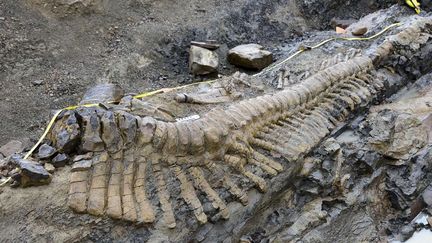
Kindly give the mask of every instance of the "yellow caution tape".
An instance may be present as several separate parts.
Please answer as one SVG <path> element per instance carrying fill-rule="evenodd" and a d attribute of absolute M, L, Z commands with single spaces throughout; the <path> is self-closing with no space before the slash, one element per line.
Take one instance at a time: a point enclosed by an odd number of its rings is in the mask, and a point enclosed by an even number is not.
<path fill-rule="evenodd" d="M 13 178 L 9 177 L 7 179 L 0 184 L 0 187 L 2 187 L 6 185 L 10 180 L 11 182 L 11 179 Z"/>
<path fill-rule="evenodd" d="M 257 76 L 270 71 L 277 67 L 281 65 L 305 51 L 315 49 L 320 47 L 324 45 L 329 42 L 337 40 L 355 41 L 359 41 L 370 40 L 375 38 L 381 35 L 385 32 L 391 28 L 402 25 L 400 23 L 396 23 L 386 27 L 381 31 L 376 34 L 369 37 L 334 37 L 323 41 L 312 47 L 306 48 L 299 50 L 289 57 L 281 62 L 266 69 L 261 72 L 252 76 Z M 38 141 L 32 148 L 24 157 L 25 160 L 32 155 L 36 148 L 40 145 L 47 135 L 51 129 L 55 122 L 57 118 L 61 113 L 62 111 L 69 110 L 74 110 L 81 107 L 95 107 L 101 105 L 98 103 L 94 103 L 90 104 L 78 105 L 71 106 L 58 110 L 54 115 L 50 121 L 43 134 Z M 139 99 L 151 96 L 158 94 L 165 93 L 204 83 L 212 83 L 217 80 L 210 80 L 201 82 L 193 83 L 181 86 L 169 88 L 164 88 L 157 90 L 147 92 L 143 93 L 133 96 L 133 98 Z M 111 101 L 106 103 L 116 103 Z"/>
<path fill-rule="evenodd" d="M 24 157 L 24 159 L 26 159 L 31 156 L 36 149 L 42 142 L 45 138 L 51 129 L 59 115 L 64 111 L 69 110 L 74 110 L 81 107 L 93 107 L 100 106 L 100 103 L 94 103 L 90 104 L 77 105 L 66 107 L 57 111 L 51 119 L 43 134 L 38 141 Z M 157 90 L 143 93 L 133 96 L 133 98 L 140 99 L 146 97 L 152 96 L 157 94 L 170 92 L 176 90 L 182 89 L 188 87 L 205 83 L 212 83 L 216 81 L 217 80 L 211 80 L 207 81 L 199 82 L 171 88 L 164 88 Z M 113 101 L 109 101 L 105 103 L 111 104 L 116 102 Z"/>
<path fill-rule="evenodd" d="M 61 109 L 56 112 L 51 120 L 48 125 L 43 134 L 38 141 L 32 148 L 24 157 L 24 159 L 26 159 L 30 156 L 43 140 L 46 136 L 50 130 L 54 123 L 56 119 L 63 110 L 64 109 Z"/>

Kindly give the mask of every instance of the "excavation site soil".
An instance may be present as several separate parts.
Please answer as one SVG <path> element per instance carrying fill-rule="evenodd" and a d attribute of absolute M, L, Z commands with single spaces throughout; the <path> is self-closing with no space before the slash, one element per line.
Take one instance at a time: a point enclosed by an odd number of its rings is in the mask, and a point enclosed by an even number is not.
<path fill-rule="evenodd" d="M 432 242 L 432 73 L 432 2 L 423 0 L 419 14 L 402 1 L 282 0 L 197 1 L 141 0 L 1 0 L 0 5 L 0 213 L 0 242 L 359 242 L 403 242 L 424 237 Z"/>

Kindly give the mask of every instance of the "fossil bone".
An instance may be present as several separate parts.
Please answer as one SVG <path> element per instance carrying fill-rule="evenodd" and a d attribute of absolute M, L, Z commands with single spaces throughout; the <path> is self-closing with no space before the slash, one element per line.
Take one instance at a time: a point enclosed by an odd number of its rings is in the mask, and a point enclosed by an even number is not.
<path fill-rule="evenodd" d="M 210 219 L 227 219 L 231 216 L 227 206 L 233 197 L 244 205 L 248 205 L 248 192 L 253 186 L 264 194 L 272 185 L 272 177 L 284 176 L 283 172 L 313 148 L 353 111 L 370 103 L 385 89 L 379 70 L 381 63 L 389 58 L 395 51 L 402 50 L 398 55 L 409 55 L 409 46 L 415 45 L 419 47 L 428 42 L 429 38 L 411 38 L 431 31 L 431 19 L 422 18 L 363 56 L 355 56 L 348 60 L 338 57 L 336 62 L 299 83 L 281 91 L 237 102 L 223 109 L 216 108 L 203 115 L 198 119 L 174 122 L 158 120 L 150 116 L 141 117 L 120 107 L 107 110 L 96 108 L 82 108 L 65 113 L 54 126 L 50 138 L 57 149 L 69 152 L 93 152 L 91 168 L 73 171 L 70 178 L 69 207 L 78 212 L 96 215 L 107 215 L 113 218 L 136 222 L 151 223 L 161 219 L 168 228 L 176 227 L 176 213 L 179 197 L 187 205 L 199 224 L 204 224 Z M 203 200 L 209 201 L 214 210 L 209 212 L 203 207 Z M 282 159 L 271 157 L 272 152 L 280 154 Z M 175 188 L 177 195 L 172 193 Z"/>

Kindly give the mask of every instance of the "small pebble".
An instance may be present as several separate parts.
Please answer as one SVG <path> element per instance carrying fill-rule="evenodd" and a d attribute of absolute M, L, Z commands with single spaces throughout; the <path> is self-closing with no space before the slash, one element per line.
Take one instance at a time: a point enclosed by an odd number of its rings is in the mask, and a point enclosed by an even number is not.
<path fill-rule="evenodd" d="M 44 82 L 44 80 L 34 80 L 30 82 L 35 86 L 38 86 L 43 84 Z"/>
<path fill-rule="evenodd" d="M 46 170 L 50 173 L 53 173 L 55 171 L 55 167 L 51 164 L 50 163 L 46 163 L 44 166 Z"/>

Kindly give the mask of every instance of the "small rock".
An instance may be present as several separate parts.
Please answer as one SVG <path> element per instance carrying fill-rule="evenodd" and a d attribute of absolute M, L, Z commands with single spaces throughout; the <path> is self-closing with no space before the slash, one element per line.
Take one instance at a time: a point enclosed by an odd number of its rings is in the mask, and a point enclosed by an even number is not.
<path fill-rule="evenodd" d="M 316 182 L 320 185 L 323 185 L 324 183 L 324 177 L 323 173 L 319 170 L 315 171 L 308 177 L 312 180 Z"/>
<path fill-rule="evenodd" d="M 228 61 L 232 64 L 236 66 L 246 68 L 248 69 L 261 70 L 271 64 L 273 61 L 272 53 L 268 51 L 264 50 L 263 46 L 256 44 L 244 44 L 246 45 L 241 45 L 229 50 L 228 55 Z"/>
<path fill-rule="evenodd" d="M 55 171 L 55 167 L 51 164 L 50 163 L 46 163 L 44 166 L 44 167 L 49 173 L 53 173 Z"/>
<path fill-rule="evenodd" d="M 414 233 L 415 229 L 412 225 L 406 225 L 401 228 L 401 233 L 403 237 L 404 240 L 408 240 L 412 235 Z"/>
<path fill-rule="evenodd" d="M 205 42 L 191 41 L 191 45 L 200 47 L 210 50 L 215 50 L 219 48 L 220 46 L 220 45 L 215 43 L 209 42 Z"/>
<path fill-rule="evenodd" d="M 70 159 L 69 158 L 66 154 L 62 153 L 60 153 L 53 158 L 51 162 L 54 167 L 56 168 L 63 167 L 68 163 Z"/>
<path fill-rule="evenodd" d="M 93 157 L 93 153 L 91 152 L 81 155 L 77 155 L 73 160 L 73 162 L 77 162 L 83 160 L 89 160 Z"/>
<path fill-rule="evenodd" d="M 92 160 L 82 160 L 77 162 L 76 162 L 73 164 L 71 172 L 72 171 L 84 171 L 90 169 L 92 165 Z"/>
<path fill-rule="evenodd" d="M 35 86 L 38 86 L 44 84 L 44 80 L 34 80 L 30 82 Z"/>
<path fill-rule="evenodd" d="M 47 159 L 51 157 L 56 153 L 56 149 L 46 144 L 44 144 L 39 148 L 38 157 L 41 159 Z"/>
<path fill-rule="evenodd" d="M 212 73 L 216 73 L 218 71 L 219 59 L 217 53 L 204 48 L 192 45 L 190 49 L 189 58 L 189 69 L 192 74 L 197 75 L 204 75 Z"/>
<path fill-rule="evenodd" d="M 335 138 L 330 138 L 326 140 L 323 145 L 326 152 L 331 154 L 337 151 L 341 148 L 340 144 L 337 142 Z"/>
<path fill-rule="evenodd" d="M 430 208 L 432 205 L 432 186 L 428 186 L 424 191 L 422 195 L 422 198 L 425 204 L 426 203 Z"/>
<path fill-rule="evenodd" d="M 355 29 L 352 32 L 351 31 L 352 35 L 357 36 L 361 36 L 367 33 L 368 29 L 367 27 L 359 27 Z"/>
<path fill-rule="evenodd" d="M 9 142 L 1 147 L 0 148 L 0 155 L 1 153 L 4 157 L 8 157 L 16 153 L 18 153 L 22 152 L 24 148 L 22 143 L 21 142 L 16 140 L 13 140 Z"/>

